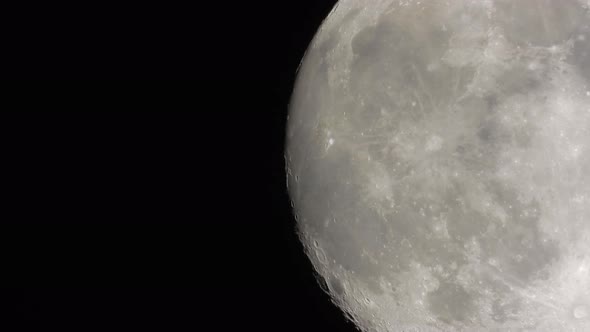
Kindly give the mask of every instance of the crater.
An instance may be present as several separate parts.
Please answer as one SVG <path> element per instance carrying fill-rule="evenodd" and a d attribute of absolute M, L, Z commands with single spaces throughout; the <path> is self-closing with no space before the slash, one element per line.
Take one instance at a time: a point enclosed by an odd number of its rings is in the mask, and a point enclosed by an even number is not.
<path fill-rule="evenodd" d="M 345 287 L 341 280 L 335 277 L 331 277 L 329 283 L 329 288 L 332 290 L 333 294 L 340 296 L 340 295 L 344 294 L 345 290 Z"/>

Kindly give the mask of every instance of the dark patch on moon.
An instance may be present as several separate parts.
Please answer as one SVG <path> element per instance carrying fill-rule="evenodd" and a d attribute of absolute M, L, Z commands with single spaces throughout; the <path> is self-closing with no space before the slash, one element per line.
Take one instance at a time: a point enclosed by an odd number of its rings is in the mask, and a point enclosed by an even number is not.
<path fill-rule="evenodd" d="M 475 307 L 474 303 L 474 296 L 468 292 L 461 286 L 453 283 L 441 282 L 441 283 L 438 289 L 428 294 L 429 308 L 440 320 L 450 324 L 454 322 L 462 322 L 467 320 L 473 313 Z"/>

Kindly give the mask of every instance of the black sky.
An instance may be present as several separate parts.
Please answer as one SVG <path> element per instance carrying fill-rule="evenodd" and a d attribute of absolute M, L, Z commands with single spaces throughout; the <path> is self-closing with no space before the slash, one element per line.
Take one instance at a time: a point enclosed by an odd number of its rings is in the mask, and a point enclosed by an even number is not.
<path fill-rule="evenodd" d="M 336 1 L 286 0 L 219 4 L 181 3 L 107 3 L 84 5 L 63 2 L 14 9 L 5 44 L 4 78 L 17 78 L 2 91 L 5 113 L 2 118 L 5 205 L 0 236 L 2 272 L 0 331 L 356 331 L 320 288 L 295 233 L 295 223 L 286 193 L 283 154 L 286 117 L 297 66 L 317 28 Z"/>

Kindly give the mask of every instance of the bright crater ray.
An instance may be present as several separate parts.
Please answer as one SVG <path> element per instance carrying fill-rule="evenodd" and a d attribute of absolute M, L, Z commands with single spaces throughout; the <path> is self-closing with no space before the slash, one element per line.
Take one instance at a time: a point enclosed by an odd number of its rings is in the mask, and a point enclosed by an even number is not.
<path fill-rule="evenodd" d="M 290 108 L 286 150 L 288 185 L 298 223 L 298 230 L 308 254 L 334 301 L 365 331 L 590 331 L 590 13 L 588 0 L 341 0 L 319 30 L 301 65 Z"/>

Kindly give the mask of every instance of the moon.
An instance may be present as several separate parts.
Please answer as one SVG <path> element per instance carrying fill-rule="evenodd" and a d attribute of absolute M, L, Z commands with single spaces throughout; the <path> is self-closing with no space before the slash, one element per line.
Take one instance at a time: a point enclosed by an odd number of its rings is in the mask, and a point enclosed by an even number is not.
<path fill-rule="evenodd" d="M 590 331 L 590 2 L 586 0 L 341 0 L 323 23 L 309 47 L 300 67 L 290 105 L 285 150 L 287 185 L 297 222 L 297 231 L 320 280 L 336 305 L 363 331 Z"/>

